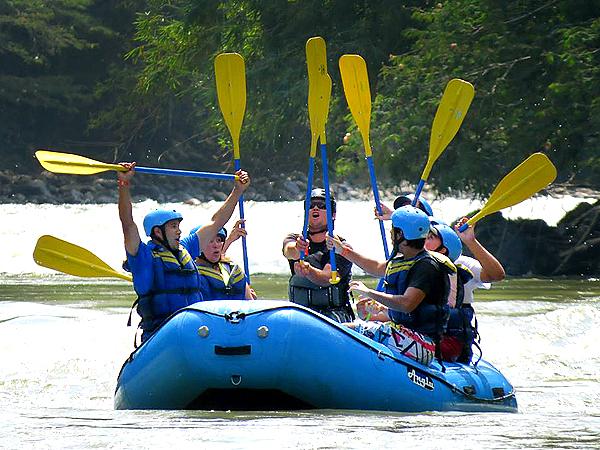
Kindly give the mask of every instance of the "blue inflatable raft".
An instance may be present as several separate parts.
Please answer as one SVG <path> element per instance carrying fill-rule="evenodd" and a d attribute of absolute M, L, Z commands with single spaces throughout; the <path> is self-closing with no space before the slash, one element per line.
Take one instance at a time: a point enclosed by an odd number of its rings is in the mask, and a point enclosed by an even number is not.
<path fill-rule="evenodd" d="M 408 358 L 394 356 L 388 348 L 310 310 L 286 301 L 215 301 L 198 303 L 177 312 L 149 339 L 128 358 L 119 374 L 114 402 L 116 409 L 274 410 L 321 409 L 344 409 L 412 412 L 428 411 L 517 412 L 517 404 L 513 388 L 503 375 L 483 359 L 476 366 L 451 363 L 445 363 L 443 368 L 436 362 L 430 367 L 423 366 Z"/>

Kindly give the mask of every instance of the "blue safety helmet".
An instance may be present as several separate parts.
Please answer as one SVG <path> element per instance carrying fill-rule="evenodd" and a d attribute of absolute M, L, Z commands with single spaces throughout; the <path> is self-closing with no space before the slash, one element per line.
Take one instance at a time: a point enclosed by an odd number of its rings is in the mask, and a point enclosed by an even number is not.
<path fill-rule="evenodd" d="M 393 206 L 395 210 L 403 206 L 408 205 L 412 205 L 412 201 L 414 200 L 414 194 L 404 194 L 397 197 L 394 201 Z M 419 196 L 419 204 L 418 208 L 425 212 L 429 216 L 433 216 L 433 211 L 430 205 L 427 200 L 426 200 L 421 196 Z"/>
<path fill-rule="evenodd" d="M 451 227 L 447 225 L 442 223 L 438 223 L 434 224 L 432 222 L 431 231 L 439 237 L 443 246 L 447 249 L 447 255 L 449 259 L 453 262 L 461 256 L 462 252 L 462 243 L 459 237 L 456 233 Z"/>
<path fill-rule="evenodd" d="M 171 220 L 179 220 L 180 222 L 183 220 L 183 216 L 178 212 L 174 210 L 158 209 L 151 212 L 144 217 L 143 224 L 144 230 L 147 236 L 151 237 L 152 232 L 153 228 L 157 226 L 160 227 L 165 224 Z"/>
<path fill-rule="evenodd" d="M 429 219 L 430 219 L 430 223 L 432 226 L 435 225 L 439 224 L 448 225 L 447 222 L 442 219 L 432 216 L 430 216 Z"/>
<path fill-rule="evenodd" d="M 391 217 L 393 227 L 402 230 L 405 240 L 412 240 L 426 238 L 430 228 L 430 224 L 429 217 L 421 210 L 415 207 L 408 205 L 396 209 L 392 214 Z"/>
<path fill-rule="evenodd" d="M 225 228 L 221 228 L 217 233 L 217 236 L 221 236 L 223 239 L 224 242 L 228 234 L 226 229 Z M 195 234 L 201 227 L 202 229 L 202 225 L 199 225 L 190 230 L 190 235 Z"/>

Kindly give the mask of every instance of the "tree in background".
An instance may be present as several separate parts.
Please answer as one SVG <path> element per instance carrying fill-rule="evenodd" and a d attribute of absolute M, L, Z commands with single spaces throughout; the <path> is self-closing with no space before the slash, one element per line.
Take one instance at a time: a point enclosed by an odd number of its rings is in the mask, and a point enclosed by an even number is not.
<path fill-rule="evenodd" d="M 344 53 L 362 53 L 375 74 L 387 59 L 389 51 L 402 52 L 410 48 L 400 32 L 411 20 L 408 8 L 390 0 L 375 2 L 336 0 L 325 2 L 313 0 L 297 1 L 277 1 L 239 0 L 218 2 L 205 0 L 181 0 L 167 3 L 151 0 L 148 12 L 137 17 L 137 37 L 139 44 L 129 55 L 143 66 L 138 86 L 142 93 L 169 100 L 170 107 L 156 110 L 162 121 L 177 124 L 176 142 L 172 142 L 168 153 L 177 159 L 203 157 L 204 164 L 219 160 L 224 164 L 232 159 L 223 150 L 228 147 L 228 137 L 217 104 L 213 68 L 214 57 L 220 52 L 239 52 L 246 60 L 248 103 L 241 138 L 244 165 L 267 175 L 299 169 L 304 173 L 310 142 L 307 103 L 308 88 L 304 44 L 309 37 L 319 35 L 324 37 L 328 46 L 329 70 L 334 82 L 332 105 L 328 127 L 329 143 L 340 146 L 346 125 L 343 119 L 348 113 L 341 89 L 337 60 Z"/>
<path fill-rule="evenodd" d="M 26 172 L 36 166 L 31 154 L 39 146 L 66 148 L 82 140 L 87 134 L 88 119 L 97 106 L 96 84 L 106 78 L 110 67 L 122 62 L 122 38 L 119 27 L 131 29 L 131 15 L 127 18 L 127 9 L 133 2 L 94 0 L 0 0 L 0 106 L 2 168 Z"/>
<path fill-rule="evenodd" d="M 274 181 L 295 170 L 305 174 L 310 138 L 307 108 L 307 80 L 304 44 L 309 37 L 318 35 L 326 38 L 333 88 L 327 131 L 332 163 L 339 179 L 369 185 L 362 144 L 346 105 L 339 76 L 338 59 L 344 53 L 359 53 L 367 60 L 373 96 L 372 140 L 379 179 L 393 185 L 418 180 L 426 159 L 431 124 L 445 85 L 454 76 L 473 82 L 477 94 L 461 130 L 434 167 L 429 182 L 442 193 L 466 191 L 487 195 L 503 175 L 534 151 L 545 150 L 559 168 L 560 180 L 598 187 L 600 160 L 598 153 L 600 72 L 600 0 L 455 0 L 446 3 L 429 1 L 361 0 L 169 0 L 0 0 L 0 151 L 3 169 L 38 172 L 31 153 L 41 147 L 80 153 L 107 161 L 136 160 L 143 164 L 207 170 L 230 170 L 229 137 L 218 109 L 213 68 L 214 57 L 220 52 L 239 52 L 246 59 L 248 96 L 247 110 L 241 137 L 243 166 Z M 350 142 L 344 145 L 342 137 L 353 130 Z"/>
<path fill-rule="evenodd" d="M 516 0 L 501 2 L 490 0 L 456 0 L 423 8 L 415 8 L 413 18 L 421 24 L 403 33 L 416 41 L 411 51 L 391 58 L 381 72 L 380 86 L 374 108 L 374 140 L 378 145 L 379 160 L 392 176 L 417 181 L 426 159 L 431 123 L 445 84 L 454 76 L 473 82 L 476 91 L 475 99 L 458 135 L 436 164 L 430 178 L 436 188 L 444 192 L 462 190 L 487 195 L 501 177 L 532 152 L 545 151 L 558 166 L 560 181 L 568 179 L 597 186 L 600 173 L 598 150 L 600 91 L 600 1 L 552 1 Z"/>

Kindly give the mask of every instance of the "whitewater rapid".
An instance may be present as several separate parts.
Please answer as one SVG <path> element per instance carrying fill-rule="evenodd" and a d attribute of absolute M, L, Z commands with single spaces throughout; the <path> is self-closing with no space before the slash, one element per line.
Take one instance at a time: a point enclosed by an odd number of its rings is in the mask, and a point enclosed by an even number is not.
<path fill-rule="evenodd" d="M 0 273 L 15 275 L 22 273 L 47 274 L 52 272 L 35 264 L 32 255 L 37 240 L 40 236 L 49 234 L 88 249 L 117 270 L 124 259 L 123 239 L 116 204 L 53 205 L 49 204 L 2 204 L 0 212 L 4 220 L 0 232 L 0 240 L 5 256 L 0 261 Z M 301 231 L 303 220 L 303 202 L 245 202 L 245 214 L 248 233 L 247 241 L 250 273 L 264 273 L 283 274 L 288 272 L 288 265 L 281 252 L 282 241 L 287 233 Z M 358 251 L 375 258 L 383 257 L 383 250 L 378 222 L 373 219 L 373 201 L 339 201 L 335 225 L 336 233 L 347 239 Z M 552 197 L 537 196 L 502 212 L 505 217 L 513 219 L 518 218 L 543 219 L 550 225 L 555 225 L 568 212 L 584 201 L 592 203 L 596 201 L 592 198 L 565 196 Z M 134 205 L 134 219 L 140 228 L 145 214 L 158 206 L 177 209 L 183 214 L 182 229 L 185 233 L 195 226 L 205 223 L 219 207 L 220 203 L 212 201 L 195 206 L 181 203 L 158 204 L 154 201 L 148 200 Z M 435 215 L 443 220 L 451 221 L 482 206 L 482 202 L 475 200 L 447 198 L 432 202 Z M 233 244 L 228 255 L 241 263 L 242 259 L 241 245 Z M 236 212 L 228 225 L 229 228 L 238 216 Z M 391 205 L 392 201 L 388 199 L 387 204 Z M 389 221 L 386 227 L 389 231 Z"/>

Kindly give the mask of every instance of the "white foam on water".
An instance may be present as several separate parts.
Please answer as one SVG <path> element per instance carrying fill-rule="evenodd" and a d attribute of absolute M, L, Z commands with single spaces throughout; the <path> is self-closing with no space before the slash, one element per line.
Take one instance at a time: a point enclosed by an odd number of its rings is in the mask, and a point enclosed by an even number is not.
<path fill-rule="evenodd" d="M 5 204 L 0 206 L 0 212 L 4 218 L 3 225 L 0 229 L 0 240 L 4 253 L 4 258 L 0 259 L 0 273 L 15 274 L 23 273 L 48 274 L 52 272 L 35 264 L 32 255 L 37 239 L 44 234 L 52 235 L 88 249 L 114 268 L 119 268 L 124 258 L 123 240 L 116 204 L 94 205 Z M 281 254 L 283 237 L 290 232 L 301 232 L 303 221 L 303 202 L 250 202 L 245 202 L 245 214 L 248 233 L 247 243 L 250 266 L 250 273 L 268 273 L 283 274 L 289 271 L 288 264 Z M 359 251 L 370 257 L 379 258 L 384 256 L 379 225 L 373 218 L 373 203 L 365 201 L 339 201 L 335 225 L 336 232 L 345 238 Z M 543 219 L 550 225 L 554 225 L 569 211 L 583 201 L 596 202 L 591 198 L 562 196 L 558 197 L 534 197 L 504 211 L 504 216 L 511 219 L 518 218 Z M 178 203 L 159 206 L 177 209 L 185 216 L 181 227 L 185 233 L 195 226 L 205 223 L 219 207 L 219 202 L 208 202 L 195 206 Z M 432 202 L 435 215 L 449 222 L 480 207 L 483 202 L 466 199 L 448 198 Z M 133 205 L 134 219 L 140 228 L 145 214 L 159 205 L 152 200 Z M 242 246 L 235 243 L 228 252 L 235 261 L 242 262 Z M 389 221 L 386 225 L 386 238 L 389 242 Z M 230 227 L 237 216 L 236 212 L 229 224 Z M 139 233 L 144 238 L 143 229 Z"/>

